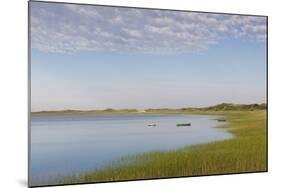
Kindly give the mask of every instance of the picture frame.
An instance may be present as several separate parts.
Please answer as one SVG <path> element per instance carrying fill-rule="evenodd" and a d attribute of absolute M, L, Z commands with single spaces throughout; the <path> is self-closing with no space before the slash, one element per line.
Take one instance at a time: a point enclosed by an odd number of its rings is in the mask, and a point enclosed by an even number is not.
<path fill-rule="evenodd" d="M 133 7 L 33 1 L 29 1 L 29 152 L 29 187 L 142 180 L 259 172 L 268 172 L 268 114 L 267 109 L 268 97 L 268 16 L 259 15 L 235 14 Z M 197 65 L 184 61 L 190 57 Z M 240 57 L 248 59 L 250 63 L 243 61 L 243 69 Z M 210 153 L 210 158 L 204 158 L 204 152 Z M 205 63 L 210 60 L 214 63 L 214 67 Z M 189 95 L 189 102 L 180 102 Z M 207 131 L 201 129 L 200 124 L 205 124 Z M 82 61 L 83 68 L 74 63 Z M 221 60 L 216 54 L 226 55 Z M 227 58 L 234 62 L 225 64 Z M 215 97 L 221 92 L 222 99 Z M 112 131 L 100 126 L 109 126 Z M 215 126 L 225 127 L 223 131 Z M 198 97 L 207 93 L 208 97 Z M 93 95 L 98 100 L 92 102 Z M 189 168 L 181 168 L 183 163 Z M 135 60 L 134 67 L 129 63 Z M 119 26 L 120 19 L 125 22 Z M 122 122 L 124 128 L 116 122 Z M 107 101 L 113 102 L 111 107 Z M 188 72 L 188 65 L 192 71 Z M 174 137 L 167 133 L 174 133 Z M 116 23 L 112 24 L 113 17 Z M 208 52 L 212 47 L 214 51 Z M 111 149 L 103 150 L 102 147 Z M 219 49 L 219 43 L 223 43 Z"/>

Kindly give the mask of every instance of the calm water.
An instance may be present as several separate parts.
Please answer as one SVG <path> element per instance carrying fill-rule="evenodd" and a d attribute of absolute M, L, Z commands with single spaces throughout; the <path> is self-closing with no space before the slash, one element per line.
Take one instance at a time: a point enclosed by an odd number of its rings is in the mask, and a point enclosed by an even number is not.
<path fill-rule="evenodd" d="M 123 157 L 135 154 L 157 150 L 169 150 L 182 147 L 188 145 L 196 144 L 231 138 L 233 136 L 222 129 L 214 128 L 214 126 L 221 124 L 214 120 L 215 116 L 197 115 L 113 115 L 77 116 L 73 115 L 69 116 L 63 116 L 33 116 L 31 122 L 31 182 L 34 184 L 55 178 L 59 175 L 67 175 L 76 174 L 80 172 L 97 169 Z M 187 127 L 177 127 L 176 123 L 185 123 L 190 121 L 193 126 Z M 157 127 L 147 127 L 148 123 L 156 123 Z"/>

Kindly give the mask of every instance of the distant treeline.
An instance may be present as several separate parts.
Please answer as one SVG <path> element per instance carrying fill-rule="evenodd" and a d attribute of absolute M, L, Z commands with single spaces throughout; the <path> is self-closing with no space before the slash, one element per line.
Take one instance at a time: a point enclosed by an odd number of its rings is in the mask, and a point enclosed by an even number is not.
<path fill-rule="evenodd" d="M 259 104 L 239 104 L 225 103 L 221 103 L 223 104 L 219 104 L 214 106 L 203 108 L 201 109 L 208 110 L 216 110 L 214 111 L 223 110 L 227 110 L 225 111 L 232 110 L 242 110 L 240 111 L 247 110 L 251 110 L 249 111 L 256 110 L 263 110 L 267 109 L 267 105 L 265 103 Z"/>
<path fill-rule="evenodd" d="M 66 115 L 77 114 L 82 114 L 80 115 L 87 114 L 119 114 L 132 113 L 136 113 L 139 111 L 135 109 L 118 109 L 106 108 L 108 109 L 100 110 L 74 110 L 66 109 L 68 110 L 51 111 L 43 111 L 33 112 L 31 113 L 35 115 L 38 114 L 38 115 L 45 114 L 51 114 L 49 115 L 56 114 L 62 114 Z"/>
<path fill-rule="evenodd" d="M 267 109 L 267 105 L 265 103 L 259 104 L 238 104 L 226 103 L 222 103 L 217 105 L 207 107 L 195 108 L 189 108 L 171 109 L 167 108 L 153 109 L 148 109 L 144 110 L 147 112 L 158 111 L 172 111 L 170 110 L 179 111 L 192 111 L 196 110 L 211 111 L 248 111 L 259 110 L 263 110 Z"/>
<path fill-rule="evenodd" d="M 222 103 L 220 104 L 208 107 L 196 108 L 181 108 L 177 109 L 165 108 L 160 108 L 156 109 L 154 108 L 142 110 L 141 111 L 136 109 L 115 109 L 109 108 L 102 110 L 72 110 L 50 111 L 46 111 L 32 112 L 32 114 L 37 115 L 41 115 L 47 114 L 45 115 L 51 114 L 49 115 L 58 114 L 70 115 L 73 114 L 82 114 L 80 115 L 87 114 L 126 114 L 147 113 L 169 113 L 173 113 L 195 111 L 248 111 L 259 110 L 263 110 L 267 109 L 267 105 L 265 103 L 259 104 L 238 104 L 226 103 Z"/>

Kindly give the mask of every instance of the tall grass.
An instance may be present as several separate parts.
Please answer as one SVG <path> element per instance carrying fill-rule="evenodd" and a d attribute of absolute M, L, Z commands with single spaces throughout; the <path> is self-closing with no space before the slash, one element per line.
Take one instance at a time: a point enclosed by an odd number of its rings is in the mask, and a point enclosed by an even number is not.
<path fill-rule="evenodd" d="M 267 169 L 266 117 L 266 111 L 261 110 L 259 111 L 218 111 L 214 112 L 206 111 L 202 112 L 198 111 L 193 113 L 202 114 L 211 114 L 222 115 L 227 120 L 226 124 L 217 128 L 227 128 L 227 130 L 235 135 L 234 138 L 226 140 L 213 142 L 208 144 L 197 145 L 182 148 L 172 151 L 158 151 L 132 156 L 122 160 L 118 161 L 111 165 L 93 172 L 89 172 L 76 176 L 63 178 L 60 183 L 69 184 L 77 183 L 98 182 L 125 180 L 142 179 L 161 178 L 183 176 L 193 176 L 213 174 L 233 173 L 266 171 Z"/>

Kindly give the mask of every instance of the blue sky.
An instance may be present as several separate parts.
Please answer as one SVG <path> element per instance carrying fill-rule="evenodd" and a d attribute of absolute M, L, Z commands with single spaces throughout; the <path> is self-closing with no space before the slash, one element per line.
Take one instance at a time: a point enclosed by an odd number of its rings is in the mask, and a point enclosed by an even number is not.
<path fill-rule="evenodd" d="M 173 108 L 194 106 L 195 107 L 212 105 L 223 102 L 240 103 L 261 103 L 266 101 L 266 19 L 261 17 L 166 11 L 89 6 L 32 2 L 31 7 L 31 104 L 32 111 L 49 110 L 78 109 L 131 108 L 160 108 L 164 107 Z"/>

